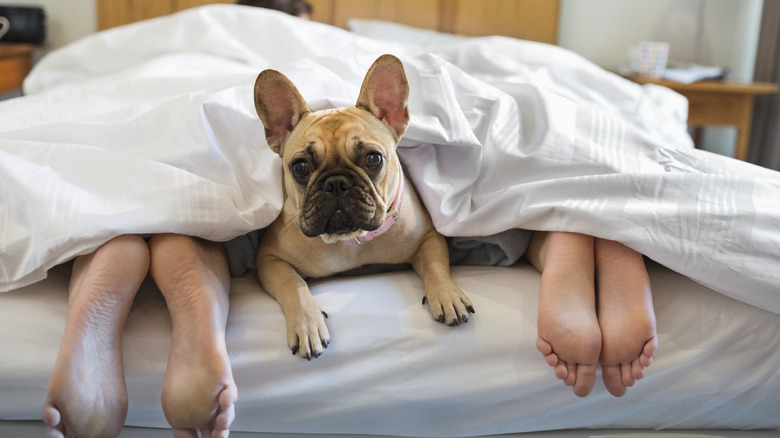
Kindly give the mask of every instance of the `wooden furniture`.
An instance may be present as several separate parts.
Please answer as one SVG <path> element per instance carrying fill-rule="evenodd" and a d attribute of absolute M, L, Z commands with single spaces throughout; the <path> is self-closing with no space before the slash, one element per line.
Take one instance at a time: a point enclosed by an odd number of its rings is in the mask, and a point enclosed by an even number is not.
<path fill-rule="evenodd" d="M 6 93 L 20 89 L 25 78 L 32 68 L 33 62 L 33 53 L 37 46 L 29 44 L 0 43 L 0 94 Z"/>
<path fill-rule="evenodd" d="M 751 121 L 755 94 L 770 94 L 778 91 L 778 85 L 769 83 L 747 83 L 712 81 L 701 81 L 688 84 L 669 80 L 653 80 L 636 76 L 628 76 L 628 78 L 638 83 L 652 83 L 662 85 L 674 90 L 686 97 L 689 102 L 688 124 L 695 127 L 708 126 L 736 126 L 738 133 L 735 154 L 735 158 L 742 160 L 747 159 Z"/>
<path fill-rule="evenodd" d="M 396 22 L 412 26 L 465 35 L 500 35 L 555 44 L 557 40 L 560 0 L 346 0 L 306 0 L 314 7 L 311 19 L 345 28 L 349 18 L 373 19 Z M 235 3 L 230 0 L 96 0 L 97 26 L 99 30 L 168 14 L 192 7 L 215 3 Z"/>

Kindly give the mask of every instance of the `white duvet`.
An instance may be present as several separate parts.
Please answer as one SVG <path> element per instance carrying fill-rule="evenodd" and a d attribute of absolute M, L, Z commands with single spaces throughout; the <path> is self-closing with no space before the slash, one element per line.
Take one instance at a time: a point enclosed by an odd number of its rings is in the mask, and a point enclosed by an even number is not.
<path fill-rule="evenodd" d="M 454 38 L 401 27 L 357 23 L 356 30 L 372 38 L 256 8 L 217 4 L 99 33 L 46 56 L 25 81 L 26 96 L 0 103 L 0 290 L 9 290 L 40 280 L 50 268 L 123 233 L 179 232 L 221 241 L 269 224 L 281 206 L 280 163 L 266 145 L 261 124 L 254 111 L 251 88 L 260 70 L 273 67 L 290 77 L 314 109 L 354 104 L 365 71 L 377 56 L 391 52 L 403 60 L 411 86 L 411 125 L 398 151 L 441 232 L 448 235 L 488 235 L 513 227 L 576 231 L 622 242 L 666 266 L 727 295 L 780 314 L 780 173 L 693 149 L 685 128 L 686 101 L 664 88 L 632 84 L 558 47 L 503 38 Z M 381 39 L 389 32 L 395 41 Z"/>

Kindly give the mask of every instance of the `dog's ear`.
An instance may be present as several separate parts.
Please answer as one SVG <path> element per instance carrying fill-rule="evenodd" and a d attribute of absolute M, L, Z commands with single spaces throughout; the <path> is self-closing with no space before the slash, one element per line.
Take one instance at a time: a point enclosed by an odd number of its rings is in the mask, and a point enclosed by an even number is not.
<path fill-rule="evenodd" d="M 397 140 L 403 135 L 409 123 L 409 116 L 407 104 L 409 92 L 409 87 L 403 66 L 400 60 L 394 56 L 385 54 L 376 60 L 367 73 L 362 85 L 356 106 L 367 110 L 386 124 L 396 135 Z"/>
<path fill-rule="evenodd" d="M 256 79 L 254 90 L 255 109 L 265 128 L 265 134 L 270 148 L 277 154 L 281 154 L 281 147 L 288 135 L 295 127 L 303 115 L 311 111 L 293 83 L 285 76 L 277 71 L 268 69 L 261 72 Z"/>

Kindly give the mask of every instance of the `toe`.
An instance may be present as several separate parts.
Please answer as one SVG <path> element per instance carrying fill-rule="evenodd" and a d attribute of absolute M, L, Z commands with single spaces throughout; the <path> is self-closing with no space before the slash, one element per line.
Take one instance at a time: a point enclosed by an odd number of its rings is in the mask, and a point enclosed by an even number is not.
<path fill-rule="evenodd" d="M 226 386 L 222 391 L 219 396 L 219 405 L 223 410 L 233 406 L 236 401 L 237 401 L 238 397 L 237 391 L 234 387 Z"/>
<path fill-rule="evenodd" d="M 644 369 L 652 364 L 653 356 L 657 348 L 658 343 L 656 337 L 653 337 L 645 343 L 644 347 L 637 360 L 632 363 L 632 369 L 631 371 L 634 379 L 639 380 L 643 378 L 645 374 Z"/>
<path fill-rule="evenodd" d="M 45 424 L 50 428 L 55 428 L 59 426 L 61 421 L 61 415 L 59 411 L 51 404 L 47 404 L 44 408 L 42 412 L 42 418 Z"/>
<path fill-rule="evenodd" d="M 219 399 L 220 411 L 215 421 L 216 430 L 212 434 L 229 430 L 235 417 L 235 402 L 237 399 L 236 391 L 232 388 L 226 387 L 220 395 Z"/>
<path fill-rule="evenodd" d="M 309 346 L 311 353 L 314 358 L 317 358 L 323 354 L 325 349 L 326 344 L 323 340 L 319 333 L 315 334 L 309 340 Z"/>
<path fill-rule="evenodd" d="M 556 363 L 557 364 L 553 365 L 555 373 L 556 378 L 566 381 L 564 380 L 570 375 L 569 370 L 567 365 L 563 362 L 558 360 L 556 355 L 550 355 L 555 357 Z"/>
<path fill-rule="evenodd" d="M 211 434 L 210 438 L 228 438 L 229 436 L 229 431 L 227 430 L 217 430 L 215 429 Z M 202 435 L 205 437 L 208 435 Z"/>
<path fill-rule="evenodd" d="M 632 387 L 635 383 L 635 379 L 633 376 L 633 369 L 632 364 L 621 364 L 620 368 L 621 370 L 621 375 L 624 386 L 628 387 Z"/>
<path fill-rule="evenodd" d="M 214 429 L 214 433 L 217 434 L 229 431 L 230 426 L 235 418 L 235 411 L 233 406 L 231 405 L 228 409 L 218 415 L 216 419 L 215 423 L 217 427 Z"/>
<path fill-rule="evenodd" d="M 64 436 L 62 432 L 56 429 L 48 429 L 46 434 L 46 438 L 64 438 Z"/>
<path fill-rule="evenodd" d="M 562 366 L 556 366 L 556 376 L 563 380 L 564 384 L 568 386 L 574 386 L 576 382 L 577 372 L 577 364 L 566 364 L 561 361 Z M 563 374 L 562 378 L 559 374 Z"/>
<path fill-rule="evenodd" d="M 641 380 L 645 375 L 644 369 L 645 367 L 642 362 L 641 358 L 632 363 L 631 368 L 631 374 L 634 380 Z"/>
<path fill-rule="evenodd" d="M 652 360 L 653 360 L 652 356 L 648 356 L 644 354 L 642 354 L 639 359 L 639 363 L 640 363 L 642 367 L 648 367 L 652 364 Z"/>
<path fill-rule="evenodd" d="M 552 367 L 556 367 L 560 362 L 558 356 L 554 353 L 551 345 L 547 341 L 540 337 L 537 340 L 537 348 L 539 352 L 543 355 L 547 364 Z M 559 376 L 558 378 L 563 379 L 565 376 L 565 364 L 563 364 L 564 368 L 563 376 Z M 556 371 L 556 375 L 558 374 Z"/>
<path fill-rule="evenodd" d="M 585 397 L 591 393 L 595 385 L 597 365 L 593 364 L 594 365 L 577 365 L 576 380 L 573 386 L 573 392 L 580 397 Z"/>
<path fill-rule="evenodd" d="M 288 333 L 288 346 L 294 356 L 298 353 L 301 348 L 301 344 L 299 335 L 296 332 L 292 331 Z"/>
<path fill-rule="evenodd" d="M 172 434 L 174 438 L 198 438 L 198 434 L 196 430 L 192 429 L 188 429 L 181 428 L 177 429 L 172 429 Z"/>
<path fill-rule="evenodd" d="M 602 375 L 604 383 L 607 389 L 613 396 L 618 397 L 624 396 L 627 390 L 623 383 L 621 370 L 619 365 L 615 366 L 602 366 Z"/>
<path fill-rule="evenodd" d="M 542 355 L 546 357 L 552 353 L 552 348 L 551 344 L 541 337 L 538 337 L 536 343 L 537 349 Z"/>
<path fill-rule="evenodd" d="M 63 438 L 64 435 L 61 429 L 61 425 L 62 417 L 60 411 L 51 404 L 47 404 L 43 409 L 42 414 L 42 418 L 47 427 L 46 438 Z"/>
<path fill-rule="evenodd" d="M 642 365 L 646 367 L 650 366 L 653 357 L 658 347 L 658 341 L 657 337 L 653 336 L 645 344 L 639 358 Z"/>

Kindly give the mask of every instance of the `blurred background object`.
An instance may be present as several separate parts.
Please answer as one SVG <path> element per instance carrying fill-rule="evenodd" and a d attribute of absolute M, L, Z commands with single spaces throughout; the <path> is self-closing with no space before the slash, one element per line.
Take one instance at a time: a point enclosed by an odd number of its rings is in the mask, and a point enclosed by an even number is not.
<path fill-rule="evenodd" d="M 0 6 L 0 17 L 4 17 L 9 22 L 9 27 L 7 32 L 3 37 L 1 41 L 6 42 L 41 44 L 46 40 L 46 22 L 44 9 L 40 7 L 16 6 Z"/>

